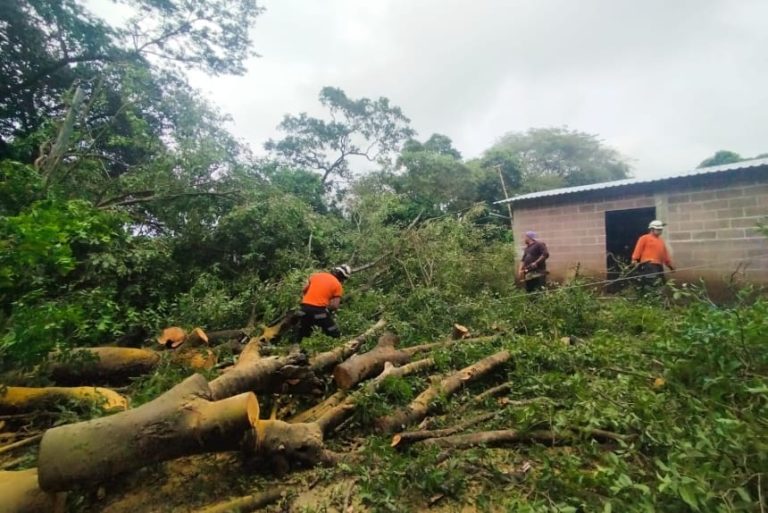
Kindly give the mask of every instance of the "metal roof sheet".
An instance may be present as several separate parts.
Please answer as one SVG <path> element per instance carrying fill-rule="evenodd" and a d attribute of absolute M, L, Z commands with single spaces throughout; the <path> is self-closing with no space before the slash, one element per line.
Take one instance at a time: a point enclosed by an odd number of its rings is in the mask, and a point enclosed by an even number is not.
<path fill-rule="evenodd" d="M 622 187 L 631 185 L 651 183 L 695 176 L 707 175 L 727 172 L 741 170 L 763 166 L 768 166 L 768 158 L 756 159 L 730 164 L 695 169 L 671 175 L 660 177 L 642 179 L 638 178 L 633 178 L 572 187 L 553 189 L 520 195 L 507 199 L 495 202 L 495 204 L 500 204 L 540 198 L 568 195 L 576 193 Z"/>

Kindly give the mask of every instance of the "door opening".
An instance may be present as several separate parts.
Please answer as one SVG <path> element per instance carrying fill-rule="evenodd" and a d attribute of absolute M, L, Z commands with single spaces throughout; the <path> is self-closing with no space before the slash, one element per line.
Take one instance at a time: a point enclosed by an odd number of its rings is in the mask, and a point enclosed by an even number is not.
<path fill-rule="evenodd" d="M 638 238 L 648 231 L 648 224 L 657 217 L 655 207 L 641 208 L 611 211 L 605 211 L 606 248 L 607 262 L 606 260 L 607 277 L 610 281 L 618 278 L 631 262 L 631 256 Z M 609 291 L 615 291 L 620 289 L 629 282 L 623 281 L 618 283 L 612 284 L 608 287 Z"/>

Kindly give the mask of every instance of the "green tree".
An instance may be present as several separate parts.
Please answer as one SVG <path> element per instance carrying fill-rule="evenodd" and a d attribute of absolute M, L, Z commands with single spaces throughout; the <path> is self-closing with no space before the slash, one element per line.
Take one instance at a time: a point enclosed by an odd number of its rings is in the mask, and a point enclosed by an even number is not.
<path fill-rule="evenodd" d="M 747 160 L 737 153 L 727 150 L 719 150 L 712 156 L 702 161 L 697 167 L 702 168 L 735 163 L 745 160 Z"/>
<path fill-rule="evenodd" d="M 629 174 L 630 167 L 617 151 L 606 146 L 594 135 L 565 128 L 532 128 L 525 132 L 512 132 L 505 135 L 491 148 L 484 155 L 484 159 L 491 159 L 500 152 L 517 159 L 521 174 L 520 191 L 533 191 L 559 187 L 574 186 L 626 178 Z"/>
<path fill-rule="evenodd" d="M 390 162 L 391 155 L 399 150 L 402 143 L 415 133 L 409 126 L 410 120 L 404 115 L 399 107 L 392 106 L 387 98 L 381 97 L 375 101 L 367 98 L 350 99 L 342 89 L 324 86 L 319 95 L 319 102 L 328 109 L 331 122 L 302 113 L 297 116 L 286 115 L 278 128 L 288 134 L 280 141 L 269 140 L 264 146 L 289 164 L 301 168 L 314 169 L 322 172 L 321 183 L 326 184 L 331 177 L 347 178 L 349 174 L 349 157 L 358 157 L 384 165 Z"/>

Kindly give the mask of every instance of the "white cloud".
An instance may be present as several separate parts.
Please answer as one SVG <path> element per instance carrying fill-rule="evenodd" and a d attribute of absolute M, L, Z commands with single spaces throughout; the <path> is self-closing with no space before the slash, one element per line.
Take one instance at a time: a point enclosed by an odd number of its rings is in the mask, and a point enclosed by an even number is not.
<path fill-rule="evenodd" d="M 267 138 L 280 136 L 275 128 L 285 113 L 321 113 L 316 97 L 323 85 L 339 86 L 352 96 L 387 97 L 404 109 L 423 139 L 433 132 L 446 133 L 466 156 L 476 156 L 507 131 L 561 125 L 597 134 L 633 161 L 636 176 L 650 176 L 690 168 L 719 149 L 730 149 L 746 156 L 768 151 L 764 128 L 768 125 L 768 33 L 763 22 L 768 18 L 768 3 L 763 0 L 536 0 L 324 0 L 262 0 L 267 10 L 257 21 L 253 44 L 262 57 L 250 62 L 247 76 L 214 78 L 192 73 L 192 80 L 214 103 L 234 117 L 232 131 L 260 151 Z"/>

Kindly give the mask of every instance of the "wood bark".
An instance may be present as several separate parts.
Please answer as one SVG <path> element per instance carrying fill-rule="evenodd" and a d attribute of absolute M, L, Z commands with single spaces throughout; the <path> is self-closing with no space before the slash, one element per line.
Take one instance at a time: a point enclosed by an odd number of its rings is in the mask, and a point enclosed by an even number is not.
<path fill-rule="evenodd" d="M 343 399 L 333 406 L 324 409 L 316 413 L 317 417 L 313 419 L 315 423 L 319 425 L 323 432 L 327 434 L 342 423 L 356 407 L 356 403 L 361 394 L 367 394 L 376 391 L 381 385 L 386 378 L 393 376 L 399 377 L 415 373 L 433 367 L 435 363 L 434 359 L 429 358 L 407 364 L 400 367 L 395 367 L 392 363 L 387 362 L 384 369 L 381 374 L 367 384 L 363 390 L 353 394 L 343 391 L 346 394 Z"/>
<path fill-rule="evenodd" d="M 6 387 L 0 391 L 0 412 L 22 412 L 43 409 L 47 406 L 63 403 L 67 401 L 72 401 L 100 406 L 106 411 L 115 411 L 127 409 L 128 403 L 126 398 L 114 391 L 106 388 L 92 387 L 44 387 L 40 388 L 26 387 Z"/>
<path fill-rule="evenodd" d="M 494 418 L 499 414 L 496 412 L 491 412 L 469 419 L 449 428 L 434 430 L 425 430 L 402 432 L 393 436 L 391 446 L 401 449 L 421 440 L 446 437 L 454 435 L 463 431 L 470 427 Z"/>
<path fill-rule="evenodd" d="M 258 420 L 252 429 L 248 431 L 242 445 L 242 449 L 247 456 L 269 464 L 269 467 L 279 474 L 287 472 L 291 467 L 300 466 L 310 467 L 327 461 L 322 429 L 315 423 L 290 423 L 278 420 Z"/>
<path fill-rule="evenodd" d="M 307 364 L 306 356 L 301 354 L 293 354 L 286 356 L 257 357 L 254 351 L 249 355 L 242 355 L 237 364 L 209 383 L 212 394 L 212 398 L 217 400 L 248 391 L 260 393 L 295 393 L 299 394 L 318 393 L 324 386 Z"/>
<path fill-rule="evenodd" d="M 334 368 L 333 375 L 334 380 L 339 388 L 346 390 L 350 389 L 356 384 L 375 374 L 381 373 L 387 361 L 395 365 L 400 365 L 409 361 L 410 355 L 395 348 L 399 340 L 393 333 L 386 333 L 380 337 L 376 346 L 366 353 L 354 355 Z"/>
<path fill-rule="evenodd" d="M 453 394 L 468 382 L 475 380 L 488 374 L 508 361 L 512 355 L 507 351 L 501 351 L 459 371 L 443 379 L 438 383 L 429 387 L 405 408 L 401 409 L 390 415 L 379 418 L 376 422 L 376 427 L 380 432 L 389 433 L 403 430 L 405 426 L 421 420 L 433 409 L 437 399 L 442 395 L 447 396 Z"/>
<path fill-rule="evenodd" d="M 331 367 L 344 361 L 358 351 L 364 340 L 386 325 L 385 319 L 381 319 L 364 332 L 339 347 L 327 352 L 317 354 L 310 359 L 310 366 L 314 372 L 320 373 Z"/>
<path fill-rule="evenodd" d="M 278 488 L 276 489 L 267 491 L 262 493 L 249 495 L 231 499 L 201 509 L 196 513 L 227 513 L 233 511 L 254 511 L 280 500 L 285 492 L 283 489 Z"/>
<path fill-rule="evenodd" d="M 55 354 L 49 362 L 48 367 L 51 376 L 56 383 L 69 384 L 87 384 L 109 382 L 117 383 L 126 381 L 130 378 L 146 374 L 154 369 L 159 365 L 161 358 L 159 353 L 151 350 L 121 347 L 96 347 L 92 348 L 81 348 L 73 350 L 65 354 Z"/>
<path fill-rule="evenodd" d="M 237 450 L 246 433 L 257 423 L 259 412 L 258 401 L 253 393 L 245 393 L 214 402 L 212 392 L 203 376 L 195 374 L 156 399 L 137 408 L 110 416 L 49 429 L 43 436 L 38 457 L 39 481 L 41 488 L 47 491 L 58 491 L 70 489 L 78 484 L 90 484 L 149 464 L 187 455 L 214 451 Z"/>
<path fill-rule="evenodd" d="M 0 513 L 63 513 L 65 509 L 66 493 L 48 493 L 41 490 L 38 484 L 38 472 L 36 468 L 17 471 L 0 471 Z"/>

